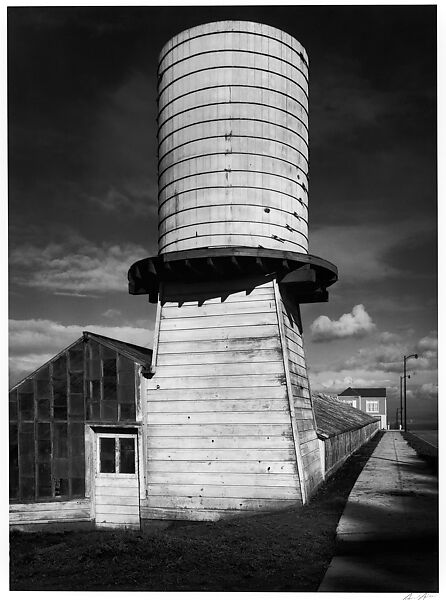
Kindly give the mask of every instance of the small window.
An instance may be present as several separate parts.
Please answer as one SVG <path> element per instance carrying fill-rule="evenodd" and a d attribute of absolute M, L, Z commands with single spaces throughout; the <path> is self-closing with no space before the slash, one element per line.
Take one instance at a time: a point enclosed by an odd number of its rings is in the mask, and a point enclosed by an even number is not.
<path fill-rule="evenodd" d="M 352 399 L 342 399 L 343 403 L 351 406 L 356 408 L 356 400 Z"/>
<path fill-rule="evenodd" d="M 116 467 L 115 456 L 116 458 L 115 438 L 100 438 L 100 473 L 115 473 Z"/>
<path fill-rule="evenodd" d="M 366 412 L 373 413 L 378 413 L 379 411 L 379 402 L 377 401 L 366 401 Z"/>
<path fill-rule="evenodd" d="M 126 437 L 114 436 L 112 437 L 99 437 L 99 472 L 103 473 L 132 474 L 136 473 L 135 448 L 135 437 Z"/>
<path fill-rule="evenodd" d="M 119 473 L 128 473 L 130 474 L 135 473 L 135 442 L 134 438 L 119 438 Z"/>

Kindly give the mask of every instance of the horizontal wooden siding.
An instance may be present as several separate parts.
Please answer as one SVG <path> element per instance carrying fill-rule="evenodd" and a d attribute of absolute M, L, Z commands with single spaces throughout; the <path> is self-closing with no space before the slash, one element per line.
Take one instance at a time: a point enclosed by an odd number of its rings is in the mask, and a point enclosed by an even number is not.
<path fill-rule="evenodd" d="M 216 290 L 207 289 L 207 299 L 199 306 L 196 290 L 183 284 L 178 289 L 178 301 L 172 301 L 176 293 L 172 286 L 167 291 L 168 301 L 162 305 L 155 376 L 148 382 L 147 399 L 147 500 L 141 508 L 141 518 L 164 518 L 211 519 L 227 515 L 234 511 L 267 510 L 300 502 L 300 490 L 291 427 L 273 284 L 268 282 L 247 292 L 216 283 Z"/>

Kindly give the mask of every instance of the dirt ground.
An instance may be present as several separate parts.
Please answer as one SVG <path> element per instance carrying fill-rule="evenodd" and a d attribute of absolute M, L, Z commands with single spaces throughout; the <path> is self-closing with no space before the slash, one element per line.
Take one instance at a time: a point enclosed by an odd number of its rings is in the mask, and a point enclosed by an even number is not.
<path fill-rule="evenodd" d="M 89 531 L 82 532 L 28 533 L 12 532 L 10 539 L 10 590 L 123 591 L 316 591 L 333 555 L 336 527 L 351 489 L 359 474 L 382 435 L 380 434 L 353 455 L 347 462 L 319 491 L 308 506 L 277 512 L 213 523 L 202 523 L 177 525 L 156 533 L 124 533 Z"/>

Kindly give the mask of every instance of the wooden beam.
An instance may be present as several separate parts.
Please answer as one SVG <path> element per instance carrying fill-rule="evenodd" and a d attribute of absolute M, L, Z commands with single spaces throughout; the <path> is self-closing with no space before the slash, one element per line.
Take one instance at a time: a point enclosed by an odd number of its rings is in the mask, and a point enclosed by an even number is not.
<path fill-rule="evenodd" d="M 261 257 L 257 257 L 256 259 L 256 263 L 258 267 L 259 266 L 262 272 L 263 273 L 267 272 L 263 261 Z"/>
<path fill-rule="evenodd" d="M 236 257 L 237 256 L 233 256 L 235 255 L 231 256 L 231 262 L 236 268 L 239 272 L 243 273 L 243 270 L 239 262 Z"/>
<path fill-rule="evenodd" d="M 218 266 L 217 265 L 211 257 L 208 257 L 206 260 L 207 265 L 209 265 L 210 266 L 212 270 L 221 275 L 224 275 L 225 273 L 223 269 L 222 269 Z"/>
<path fill-rule="evenodd" d="M 202 273 L 193 265 L 189 259 L 186 259 L 185 262 L 185 266 L 192 272 L 198 275 L 202 275 Z"/>

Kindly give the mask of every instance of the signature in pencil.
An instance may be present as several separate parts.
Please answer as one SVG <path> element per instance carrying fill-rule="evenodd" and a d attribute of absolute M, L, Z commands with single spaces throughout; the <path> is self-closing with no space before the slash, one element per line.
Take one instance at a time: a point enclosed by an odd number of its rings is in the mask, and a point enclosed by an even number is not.
<path fill-rule="evenodd" d="M 402 599 L 405 600 L 425 600 L 429 598 L 433 598 L 434 594 L 427 593 L 419 594 L 410 593 Z"/>

